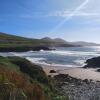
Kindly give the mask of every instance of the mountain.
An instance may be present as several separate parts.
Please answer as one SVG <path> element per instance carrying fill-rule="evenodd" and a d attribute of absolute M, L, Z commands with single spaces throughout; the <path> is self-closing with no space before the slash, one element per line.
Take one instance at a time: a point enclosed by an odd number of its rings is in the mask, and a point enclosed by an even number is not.
<path fill-rule="evenodd" d="M 49 41 L 60 43 L 66 43 L 68 42 L 63 39 L 59 38 L 57 38 L 53 39 L 48 37 L 45 37 L 40 40 Z"/>
<path fill-rule="evenodd" d="M 42 49 L 45 50 L 51 50 L 54 46 L 54 48 L 57 47 L 67 47 L 82 46 L 100 46 L 100 44 L 93 43 L 80 41 L 76 42 L 68 42 L 60 38 L 56 38 L 54 39 L 47 37 L 45 37 L 41 39 L 28 38 L 12 35 L 8 35 L 10 34 L 0 32 L 0 52 L 12 52 L 12 51 L 16 52 L 20 52 L 32 50 L 37 51 Z"/>
<path fill-rule="evenodd" d="M 48 37 L 45 37 L 40 40 L 47 41 L 51 47 L 72 47 L 77 45 L 74 45 L 71 43 L 64 40 L 65 39 L 57 38 L 53 39 Z"/>
<path fill-rule="evenodd" d="M 79 41 L 73 42 L 69 42 L 63 39 L 59 38 L 52 39 L 48 37 L 44 37 L 46 38 L 42 38 L 42 40 L 52 41 L 58 43 L 62 44 L 60 43 L 65 44 L 76 46 L 100 46 L 100 44 L 91 42 Z"/>
<path fill-rule="evenodd" d="M 71 42 L 71 44 L 75 45 L 88 46 L 100 46 L 100 44 L 90 42 L 78 41 L 76 42 Z"/>
<path fill-rule="evenodd" d="M 51 39 L 53 38 L 46 37 L 44 38 L 43 38 L 40 40 L 50 41 L 48 42 L 52 41 L 56 43 L 62 44 L 66 44 L 76 46 L 100 46 L 100 44 L 95 43 L 91 42 L 79 41 L 73 42 L 69 42 L 63 39 L 59 38 Z"/>
<path fill-rule="evenodd" d="M 67 43 L 68 42 L 63 39 L 59 38 L 55 38 L 54 41 L 57 42 L 63 43 Z"/>
<path fill-rule="evenodd" d="M 13 51 L 17 52 L 16 51 L 18 52 L 21 51 L 19 52 L 23 51 L 36 50 L 45 49 L 43 50 L 48 50 L 50 49 L 46 46 L 46 42 L 42 41 L 38 39 L 32 39 L 18 36 L 6 34 L 7 33 L 1 33 L 0 31 L 0 51 L 3 52 L 8 52 L 9 50 L 9 52 Z"/>
<path fill-rule="evenodd" d="M 45 37 L 40 40 L 47 41 L 52 41 L 54 40 L 48 37 Z"/>
<path fill-rule="evenodd" d="M 52 39 L 47 37 L 40 39 L 34 39 L 22 37 L 13 35 L 8 35 L 10 34 L 0 32 L 0 50 L 1 52 L 5 51 L 3 52 L 7 51 L 5 52 L 10 51 L 8 52 L 14 51 L 16 52 L 17 50 L 17 52 L 33 50 L 35 51 L 43 49 L 44 50 L 50 50 L 50 48 L 55 47 L 60 47 L 65 46 L 63 47 L 75 46 L 70 44 L 69 44 L 64 41 L 65 40 L 59 39 Z"/>

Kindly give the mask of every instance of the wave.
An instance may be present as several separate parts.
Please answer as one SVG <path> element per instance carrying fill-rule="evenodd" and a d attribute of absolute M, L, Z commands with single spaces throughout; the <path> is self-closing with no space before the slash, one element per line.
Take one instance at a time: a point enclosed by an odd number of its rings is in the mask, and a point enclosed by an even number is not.
<path fill-rule="evenodd" d="M 87 60 L 75 60 L 74 62 L 79 65 L 84 66 L 85 65 L 85 61 Z"/>
<path fill-rule="evenodd" d="M 52 54 L 54 54 L 64 56 L 83 56 L 81 55 L 86 56 L 100 56 L 100 53 L 96 52 L 90 52 L 76 51 L 60 51 L 54 50 L 52 51 L 31 51 L 19 53 L 14 52 L 4 53 L 0 53 L 0 55 L 8 56 L 6 55 L 11 56 L 21 56 L 19 57 L 27 56 L 25 57 L 37 55 L 49 54 L 47 55 Z"/>
<path fill-rule="evenodd" d="M 27 52 L 10 52 L 11 55 L 12 53 L 12 55 L 21 57 L 35 55 L 33 54 L 37 54 L 37 52 L 33 51 L 29 51 Z M 8 52 L 8 54 L 9 54 L 9 53 Z"/>
<path fill-rule="evenodd" d="M 68 55 L 72 56 L 85 55 L 89 56 L 89 55 L 93 56 L 97 56 L 100 55 L 99 53 L 95 52 L 86 52 L 74 51 L 48 51 L 48 53 L 50 53 L 60 55 Z"/>
<path fill-rule="evenodd" d="M 22 57 L 27 59 L 33 63 L 45 66 L 49 66 L 62 67 L 79 67 L 84 66 L 84 62 L 87 61 L 85 60 L 96 56 L 100 56 L 100 54 L 98 50 L 100 50 L 100 49 L 92 48 L 94 49 L 77 49 L 79 50 L 75 49 L 74 51 L 68 49 L 66 50 L 60 49 L 60 50 L 44 51 L 36 51 L 20 52 L 14 52 L 0 53 L 1 56 L 6 56 L 4 57 L 11 56 L 15 56 Z M 57 56 L 58 58 L 58 59 L 56 58 Z M 75 51 L 76 50 L 78 51 Z"/>
<path fill-rule="evenodd" d="M 26 57 L 27 60 L 29 60 L 34 63 L 38 62 L 42 60 L 47 60 L 44 58 L 38 58 Z"/>
<path fill-rule="evenodd" d="M 15 56 L 15 54 L 11 52 L 6 52 L 4 53 L 0 52 L 0 56 L 6 57 L 9 56 Z"/>
<path fill-rule="evenodd" d="M 33 63 L 44 66 L 48 66 L 61 67 L 69 68 L 70 66 L 70 68 L 75 67 L 81 67 L 79 66 L 75 65 L 71 65 L 65 64 L 67 65 L 61 64 L 49 63 L 48 63 L 44 61 L 40 61 L 43 60 L 47 60 L 44 58 L 37 58 L 27 57 L 25 58 Z"/>

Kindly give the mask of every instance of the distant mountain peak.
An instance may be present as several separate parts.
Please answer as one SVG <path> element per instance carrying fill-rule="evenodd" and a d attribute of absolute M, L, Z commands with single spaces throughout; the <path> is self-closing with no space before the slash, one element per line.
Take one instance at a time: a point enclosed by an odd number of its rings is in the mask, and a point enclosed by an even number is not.
<path fill-rule="evenodd" d="M 53 40 L 49 37 L 45 37 L 40 40 L 52 41 Z"/>
<path fill-rule="evenodd" d="M 55 38 L 54 41 L 59 42 L 65 43 L 68 42 L 63 39 L 59 38 Z"/>
<path fill-rule="evenodd" d="M 100 44 L 91 42 L 79 41 L 75 41 L 77 42 L 70 42 L 75 45 L 88 46 L 100 46 Z"/>
<path fill-rule="evenodd" d="M 64 39 L 58 38 L 53 39 L 49 37 L 45 37 L 40 40 L 50 41 L 63 43 L 67 43 Z"/>

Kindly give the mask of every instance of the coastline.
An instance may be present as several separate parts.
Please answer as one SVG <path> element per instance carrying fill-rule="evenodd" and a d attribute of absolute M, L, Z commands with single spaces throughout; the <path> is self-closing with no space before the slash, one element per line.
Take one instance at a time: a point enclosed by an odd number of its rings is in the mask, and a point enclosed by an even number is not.
<path fill-rule="evenodd" d="M 42 66 L 42 67 L 46 74 L 52 77 L 56 76 L 54 75 L 63 74 L 67 74 L 72 77 L 83 80 L 86 79 L 96 81 L 100 81 L 100 72 L 95 71 L 98 69 L 94 68 L 85 68 L 87 69 L 80 67 L 73 68 L 69 67 L 71 68 L 61 67 L 47 66 Z M 51 69 L 52 70 L 56 71 L 56 73 L 50 73 Z"/>

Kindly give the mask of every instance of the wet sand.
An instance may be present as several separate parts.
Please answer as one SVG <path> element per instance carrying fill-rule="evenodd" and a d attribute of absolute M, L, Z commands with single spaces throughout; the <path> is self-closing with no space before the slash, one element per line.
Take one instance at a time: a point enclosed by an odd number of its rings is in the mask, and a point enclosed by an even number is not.
<path fill-rule="evenodd" d="M 85 79 L 90 79 L 98 81 L 100 81 L 100 72 L 97 72 L 96 69 L 90 68 L 86 69 L 82 68 L 66 68 L 62 67 L 64 68 L 60 67 L 47 66 L 43 66 L 43 68 L 47 75 L 49 75 L 53 76 L 59 74 L 68 74 L 73 77 L 75 78 L 82 79 L 82 80 Z M 54 70 L 57 72 L 55 73 L 50 73 L 50 70 Z"/>

